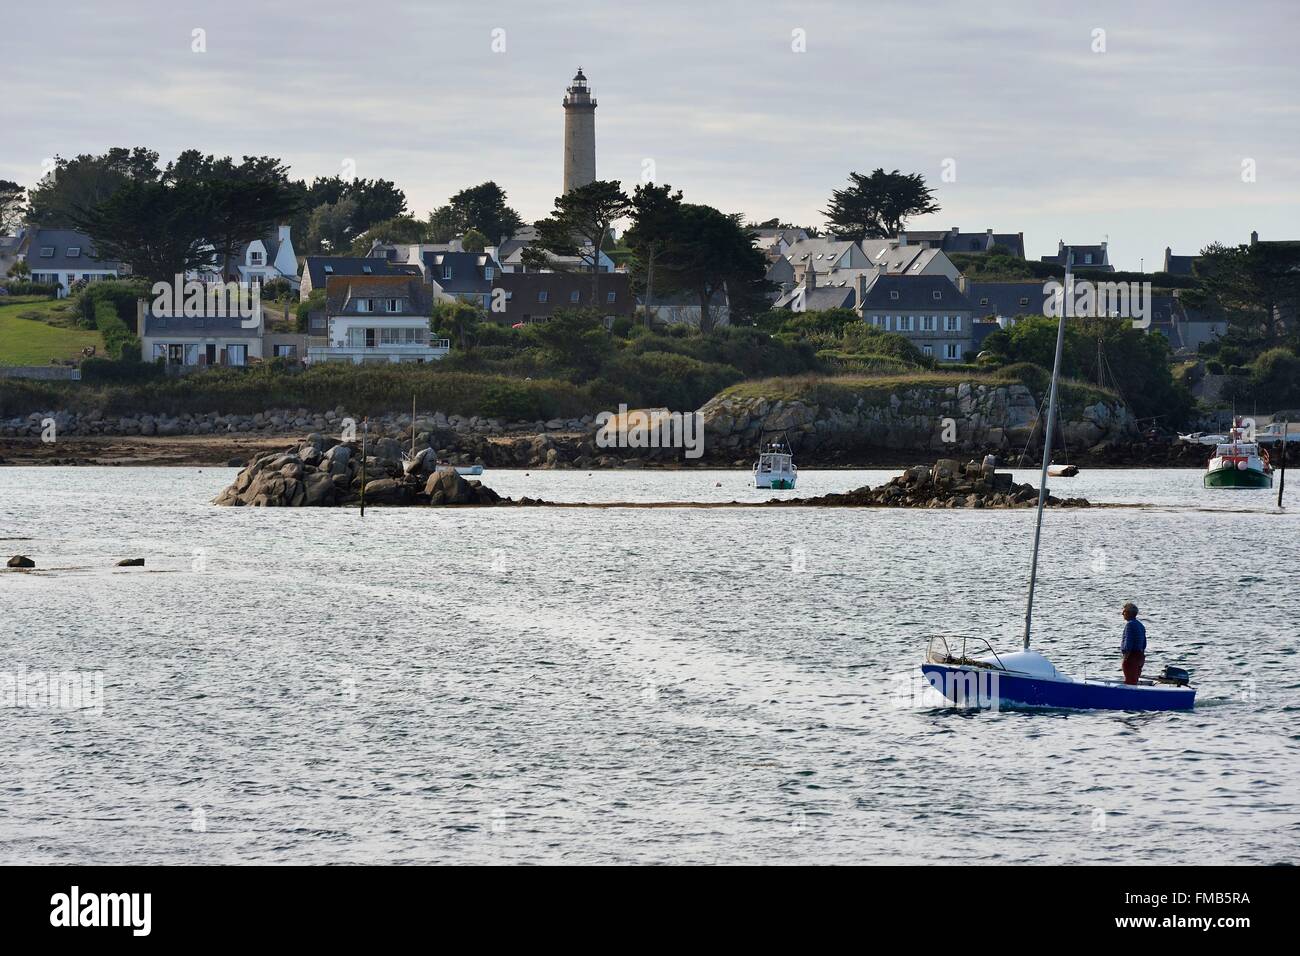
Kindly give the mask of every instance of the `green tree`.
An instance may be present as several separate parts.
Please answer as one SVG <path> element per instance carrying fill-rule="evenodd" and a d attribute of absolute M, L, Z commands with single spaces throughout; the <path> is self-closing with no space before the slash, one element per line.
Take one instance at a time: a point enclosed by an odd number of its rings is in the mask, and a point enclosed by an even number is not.
<path fill-rule="evenodd" d="M 463 233 L 463 223 L 459 214 L 449 205 L 444 205 L 434 210 L 428 215 L 425 228 L 428 243 L 447 243 Z"/>
<path fill-rule="evenodd" d="M 614 351 L 616 347 L 599 314 L 593 311 L 579 310 L 559 310 L 546 322 L 528 324 L 524 331 L 527 340 L 544 350 L 555 365 L 571 371 L 580 377 L 595 375 Z"/>
<path fill-rule="evenodd" d="M 0 235 L 11 235 L 22 225 L 27 211 L 25 203 L 25 189 L 15 182 L 6 180 L 0 180 Z"/>
<path fill-rule="evenodd" d="M 290 185 L 286 167 L 275 157 L 245 157 L 237 164 L 232 158 L 201 154 L 195 150 L 187 150 L 165 169 L 162 178 L 165 183 L 190 186 L 202 200 L 204 216 L 195 222 L 195 227 L 213 250 L 213 259 L 227 278 L 237 275 L 234 259 L 245 243 L 266 233 L 276 225 L 290 221 L 297 209 L 298 197 Z"/>
<path fill-rule="evenodd" d="M 475 331 L 484 319 L 484 313 L 473 305 L 462 300 L 452 302 L 442 301 L 434 303 L 431 322 L 431 330 L 456 341 L 463 353 L 469 353 L 476 342 Z"/>
<path fill-rule="evenodd" d="M 399 245 L 410 245 L 429 241 L 427 224 L 411 216 L 399 216 L 375 224 L 353 240 L 351 248 L 352 256 L 366 256 L 375 242 Z"/>
<path fill-rule="evenodd" d="M 94 242 L 98 257 L 129 262 L 134 273 L 151 281 L 172 281 L 174 276 L 214 265 L 214 255 L 203 234 L 203 225 L 210 217 L 210 198 L 200 185 L 192 182 L 128 181 L 105 200 L 75 216 L 73 226 L 87 233 Z"/>
<path fill-rule="evenodd" d="M 116 146 L 102 155 L 81 154 L 70 160 L 55 156 L 53 169 L 29 193 L 30 212 L 28 218 L 32 224 L 48 228 L 76 228 L 76 216 L 106 200 L 128 182 L 155 182 L 159 177 L 158 152 L 141 147 L 129 149 Z"/>
<path fill-rule="evenodd" d="M 1300 357 L 1288 349 L 1278 347 L 1263 352 L 1250 366 L 1250 375 L 1255 395 L 1263 405 L 1271 410 L 1300 407 Z"/>
<path fill-rule="evenodd" d="M 1230 323 L 1247 333 L 1260 336 L 1266 345 L 1275 345 L 1296 330 L 1297 317 L 1300 313 L 1300 242 L 1258 242 L 1234 247 L 1213 244 L 1202 250 L 1202 260 L 1197 266 L 1197 273 L 1201 281 L 1199 294 L 1187 297 L 1190 303 L 1213 302 L 1223 309 Z"/>
<path fill-rule="evenodd" d="M 847 188 L 833 191 L 829 207 L 822 212 L 827 218 L 828 230 L 842 239 L 860 241 L 865 238 L 892 238 L 900 232 L 909 217 L 939 212 L 940 207 L 921 174 L 903 174 L 896 170 L 888 173 L 878 167 L 869 177 L 851 171 Z"/>
<path fill-rule="evenodd" d="M 653 308 L 655 261 L 672 240 L 680 224 L 682 193 L 679 189 L 675 194 L 671 186 L 646 183 L 636 187 L 632 199 L 632 224 L 623 237 L 623 242 L 634 254 L 634 271 L 645 283 L 645 322 L 649 326 Z"/>
<path fill-rule="evenodd" d="M 535 268 L 550 265 L 547 254 L 576 257 L 591 270 L 592 282 L 592 304 L 599 303 L 600 257 L 615 222 L 627 216 L 632 210 L 631 202 L 617 181 L 602 181 L 598 180 L 557 197 L 552 215 L 536 223 L 537 243 L 524 251 L 524 263 Z"/>
<path fill-rule="evenodd" d="M 352 198 L 344 197 L 335 202 L 322 204 L 312 211 L 307 228 L 307 241 L 309 247 L 326 253 L 340 255 L 351 246 L 353 225 L 356 217 L 356 203 Z"/>
<path fill-rule="evenodd" d="M 751 315 L 769 287 L 765 279 L 767 264 L 765 257 L 753 244 L 753 233 L 746 229 L 739 214 L 728 215 L 708 205 L 682 204 L 673 227 L 672 238 L 662 254 L 662 274 L 668 288 L 694 295 L 700 306 L 700 330 L 709 333 L 716 325 L 712 304 L 720 292 L 725 294 L 734 313 Z"/>
<path fill-rule="evenodd" d="M 461 240 L 463 250 L 470 252 L 483 252 L 488 244 L 487 237 L 476 229 L 471 228 L 463 236 Z"/>
<path fill-rule="evenodd" d="M 463 190 L 451 197 L 449 204 L 462 230 L 474 230 L 487 237 L 487 244 L 498 245 L 517 231 L 523 223 L 518 213 L 507 205 L 505 191 L 492 180 Z"/>

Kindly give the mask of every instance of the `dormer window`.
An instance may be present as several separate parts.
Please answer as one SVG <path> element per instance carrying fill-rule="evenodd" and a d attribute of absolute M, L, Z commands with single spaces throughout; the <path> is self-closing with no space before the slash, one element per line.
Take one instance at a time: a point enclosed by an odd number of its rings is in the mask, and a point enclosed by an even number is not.
<path fill-rule="evenodd" d="M 895 301 L 899 299 L 901 294 L 896 290 L 890 290 L 890 299 Z"/>
<path fill-rule="evenodd" d="M 442 280 L 450 280 L 452 277 L 452 267 L 449 265 L 444 265 L 442 271 Z"/>
<path fill-rule="evenodd" d="M 39 254 L 41 258 L 53 258 L 55 250 L 53 246 L 42 246 Z"/>
<path fill-rule="evenodd" d="M 386 302 L 386 308 L 388 312 L 395 313 L 400 311 L 400 299 L 396 298 L 389 298 Z"/>
<path fill-rule="evenodd" d="M 67 248 L 66 255 L 69 258 L 79 258 L 81 254 L 81 248 L 76 246 Z"/>
<path fill-rule="evenodd" d="M 264 257 L 263 253 L 256 251 L 252 251 L 250 254 L 250 263 L 255 266 L 259 266 L 263 264 Z"/>
<path fill-rule="evenodd" d="M 988 297 L 982 297 L 980 300 L 980 306 L 987 306 L 989 302 Z"/>
<path fill-rule="evenodd" d="M 932 298 L 937 301 L 942 299 L 942 290 L 934 290 L 932 293 Z"/>
<path fill-rule="evenodd" d="M 1019 305 L 1023 307 L 1028 305 L 1028 297 L 1021 297 L 1019 300 Z"/>
<path fill-rule="evenodd" d="M 374 311 L 373 299 L 357 299 L 357 311 L 361 313 L 370 313 Z"/>

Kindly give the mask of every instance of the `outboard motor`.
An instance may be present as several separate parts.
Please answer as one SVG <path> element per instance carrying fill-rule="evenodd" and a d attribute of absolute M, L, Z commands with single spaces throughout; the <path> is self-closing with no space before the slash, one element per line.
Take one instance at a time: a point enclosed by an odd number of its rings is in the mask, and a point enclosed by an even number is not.
<path fill-rule="evenodd" d="M 1163 671 L 1157 679 L 1157 683 L 1170 684 L 1177 686 L 1188 686 L 1190 682 L 1190 673 L 1185 669 L 1170 665 L 1166 665 Z"/>

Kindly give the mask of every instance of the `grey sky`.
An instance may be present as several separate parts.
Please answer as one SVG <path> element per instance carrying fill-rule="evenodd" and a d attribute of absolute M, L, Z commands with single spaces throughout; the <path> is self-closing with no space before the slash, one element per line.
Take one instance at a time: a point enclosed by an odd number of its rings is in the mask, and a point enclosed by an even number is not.
<path fill-rule="evenodd" d="M 1213 239 L 1243 243 L 1254 228 L 1265 238 L 1300 238 L 1300 68 L 1295 51 L 1300 5 L 1292 2 L 1031 3 L 741 2 L 564 3 L 308 2 L 60 2 L 7 8 L 0 44 L 7 79 L 0 109 L 0 177 L 32 184 L 45 157 L 148 144 L 168 159 L 189 146 L 220 154 L 279 155 L 300 177 L 335 174 L 351 158 L 359 176 L 394 179 L 421 215 L 463 186 L 495 178 L 527 220 L 546 214 L 561 182 L 562 90 L 581 63 L 597 96 L 597 173 L 634 186 L 652 159 L 657 180 L 683 188 L 688 198 L 747 215 L 820 225 L 827 196 L 851 171 L 885 167 L 925 173 L 944 210 L 911 226 L 1024 232 L 1030 256 L 1054 252 L 1058 238 L 1081 243 L 1109 238 L 1113 262 L 1122 267 L 1157 266 L 1166 244 L 1187 255 Z M 207 53 L 190 51 L 195 28 L 206 29 Z M 1242 182 L 1242 160 L 1255 160 L 1258 181 Z M 806 53 L 791 50 L 794 29 L 806 30 Z M 1105 29 L 1106 53 L 1091 52 L 1096 28 Z M 956 161 L 956 182 L 941 182 L 942 163 Z M 490 48 L 495 28 L 505 30 L 505 53 Z"/>

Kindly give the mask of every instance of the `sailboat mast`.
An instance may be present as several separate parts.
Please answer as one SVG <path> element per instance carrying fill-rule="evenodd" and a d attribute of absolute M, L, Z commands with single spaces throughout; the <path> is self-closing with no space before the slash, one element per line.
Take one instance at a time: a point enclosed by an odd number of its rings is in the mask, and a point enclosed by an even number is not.
<path fill-rule="evenodd" d="M 1071 249 L 1067 254 L 1067 260 L 1058 327 L 1054 362 L 1050 385 L 1046 427 L 1044 431 L 1044 445 L 1029 582 L 1023 642 L 1024 649 L 1029 649 L 1034 595 L 1044 507 L 1047 495 L 1048 470 L 1052 452 L 1052 439 L 1056 418 L 1059 375 L 1062 357 L 1066 318 L 1072 301 L 1073 279 L 1071 269 L 1073 262 L 1073 253 Z"/>

